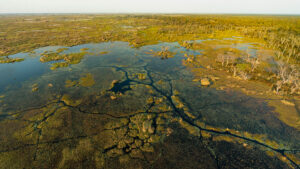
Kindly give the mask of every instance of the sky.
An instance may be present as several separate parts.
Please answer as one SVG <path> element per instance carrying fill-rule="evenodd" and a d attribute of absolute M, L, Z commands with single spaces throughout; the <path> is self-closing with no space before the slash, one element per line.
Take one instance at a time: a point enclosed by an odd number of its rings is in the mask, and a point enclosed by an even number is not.
<path fill-rule="evenodd" d="M 0 13 L 230 13 L 259 14 L 300 14 L 300 0 L 0 0 Z"/>

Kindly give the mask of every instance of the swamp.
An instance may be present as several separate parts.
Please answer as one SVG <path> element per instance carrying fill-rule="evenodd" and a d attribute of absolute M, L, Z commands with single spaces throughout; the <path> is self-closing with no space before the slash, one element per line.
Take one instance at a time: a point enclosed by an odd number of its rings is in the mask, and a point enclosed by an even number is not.
<path fill-rule="evenodd" d="M 69 169 L 73 168 L 96 169 L 124 168 L 128 169 L 151 168 L 168 168 L 177 169 L 200 168 L 214 169 L 229 168 L 291 168 L 298 169 L 300 165 L 300 16 L 238 15 L 201 15 L 161 14 L 157 15 L 121 14 L 74 14 L 40 15 L 0 15 L 0 169 L 38 169 L 45 168 Z"/>

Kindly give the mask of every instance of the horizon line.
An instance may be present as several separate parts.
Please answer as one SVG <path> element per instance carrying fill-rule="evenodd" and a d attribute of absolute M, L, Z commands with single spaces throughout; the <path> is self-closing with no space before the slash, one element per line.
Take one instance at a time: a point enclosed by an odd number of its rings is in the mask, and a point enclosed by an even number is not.
<path fill-rule="evenodd" d="M 0 15 L 19 15 L 26 14 L 24 15 L 37 14 L 78 14 L 111 14 L 115 15 L 122 14 L 128 14 L 133 15 L 137 14 L 137 15 L 141 14 L 152 15 L 159 14 L 178 15 L 178 14 L 185 15 L 283 15 L 300 16 L 300 13 L 225 13 L 200 13 L 202 12 L 197 13 L 191 12 L 193 13 L 185 12 L 177 12 L 179 13 L 173 12 L 4 12 L 0 12 Z"/>

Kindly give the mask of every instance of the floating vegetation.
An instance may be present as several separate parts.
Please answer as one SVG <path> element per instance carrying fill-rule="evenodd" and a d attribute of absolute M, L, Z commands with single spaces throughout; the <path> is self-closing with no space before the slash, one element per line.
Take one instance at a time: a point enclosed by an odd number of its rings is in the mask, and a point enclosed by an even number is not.
<path fill-rule="evenodd" d="M 35 92 L 39 90 L 38 84 L 33 84 L 32 87 L 32 92 Z"/>
<path fill-rule="evenodd" d="M 58 62 L 50 64 L 52 65 L 51 70 L 55 70 L 55 69 L 63 67 L 67 67 L 71 64 L 76 64 L 80 63 L 80 62 L 87 53 L 85 51 L 87 50 L 84 50 L 79 53 L 75 53 L 61 54 L 62 53 L 57 51 L 62 51 L 67 50 L 63 48 L 63 50 L 58 49 L 56 52 L 47 52 L 43 53 L 41 57 L 40 56 L 40 60 L 41 62 L 45 62 L 60 61 Z"/>
<path fill-rule="evenodd" d="M 66 94 L 64 94 L 61 99 L 61 101 L 63 101 L 66 105 L 73 106 L 77 106 L 83 101 L 81 99 L 75 100 L 76 99 L 72 99 L 72 97 L 70 95 Z"/>
<path fill-rule="evenodd" d="M 24 58 L 14 58 L 4 57 L 0 57 L 0 64 L 3 63 L 9 63 L 20 62 L 24 61 Z"/>
<path fill-rule="evenodd" d="M 161 51 L 156 52 L 152 50 L 149 50 L 151 51 L 146 53 L 149 54 L 150 54 L 156 57 L 160 57 L 162 60 L 170 58 L 173 58 L 176 53 L 169 51 L 169 47 L 161 47 Z"/>
<path fill-rule="evenodd" d="M 88 73 L 86 74 L 82 77 L 81 77 L 79 81 L 79 85 L 83 86 L 84 87 L 90 87 L 94 85 L 95 83 L 93 76 L 91 73 Z"/>
<path fill-rule="evenodd" d="M 58 68 L 64 67 L 68 67 L 69 65 L 69 63 L 63 62 L 60 62 L 51 64 L 52 66 L 49 68 L 52 70 L 54 70 Z"/>
<path fill-rule="evenodd" d="M 89 48 L 81 48 L 80 51 L 83 52 L 89 50 Z"/>
<path fill-rule="evenodd" d="M 65 83 L 65 87 L 67 87 L 67 88 L 76 86 L 78 83 L 77 81 L 66 80 Z"/>
<path fill-rule="evenodd" d="M 56 50 L 57 53 L 61 53 L 69 49 L 70 48 L 60 48 Z"/>
<path fill-rule="evenodd" d="M 147 74 L 141 73 L 136 74 L 138 75 L 138 79 L 141 80 L 145 80 L 147 76 L 145 75 Z"/>
<path fill-rule="evenodd" d="M 103 55 L 110 53 L 107 51 L 103 51 L 98 54 Z"/>
<path fill-rule="evenodd" d="M 81 78 L 77 81 L 66 80 L 65 83 L 65 87 L 69 88 L 72 87 L 77 86 L 90 87 L 94 85 L 95 83 L 95 81 L 93 75 L 90 73 L 86 73 L 88 74 L 83 74 Z"/>

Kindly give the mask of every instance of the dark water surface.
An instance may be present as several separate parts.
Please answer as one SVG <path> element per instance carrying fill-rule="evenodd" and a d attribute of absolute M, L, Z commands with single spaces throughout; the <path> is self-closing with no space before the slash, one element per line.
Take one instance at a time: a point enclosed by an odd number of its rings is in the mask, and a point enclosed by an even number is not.
<path fill-rule="evenodd" d="M 39 55 L 45 51 L 54 51 L 60 47 L 48 47 L 35 50 L 36 54 L 20 53 L 13 57 L 24 57 L 25 61 L 12 64 L 0 64 L 0 168 L 162 168 L 296 168 L 299 164 L 300 134 L 298 130 L 287 125 L 277 118 L 273 109 L 263 100 L 251 97 L 236 91 L 225 91 L 200 86 L 200 82 L 193 81 L 194 74 L 181 62 L 185 59 L 184 53 L 199 55 L 199 51 L 188 50 L 182 47 L 177 43 L 163 43 L 156 45 L 145 46 L 137 49 L 129 46 L 124 42 L 89 44 L 70 47 L 64 53 L 80 52 L 81 48 L 88 48 L 88 53 L 80 63 L 50 71 L 51 63 L 43 63 L 39 61 Z M 176 53 L 175 58 L 163 59 L 146 54 L 149 50 L 160 51 L 162 46 L 169 46 L 171 51 Z M 248 45 L 246 44 L 237 47 L 246 51 Z M 98 54 L 106 50 L 108 54 Z"/>

